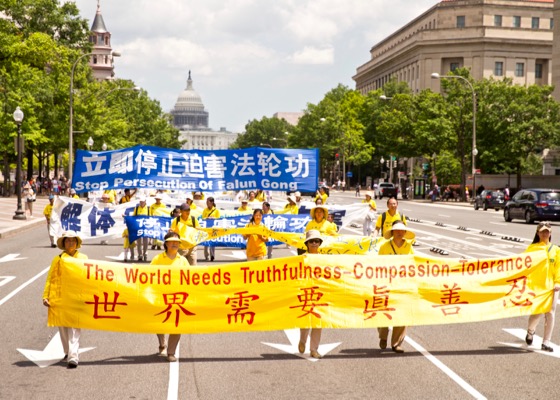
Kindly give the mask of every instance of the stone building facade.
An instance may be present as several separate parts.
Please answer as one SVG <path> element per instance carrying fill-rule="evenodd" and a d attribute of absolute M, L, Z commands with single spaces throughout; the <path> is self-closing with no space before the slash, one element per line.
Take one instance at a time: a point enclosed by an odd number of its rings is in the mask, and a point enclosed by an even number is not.
<path fill-rule="evenodd" d="M 516 84 L 552 84 L 553 10 L 553 0 L 443 0 L 371 48 L 369 61 L 358 67 L 354 78 L 357 90 L 364 93 L 381 88 L 391 79 L 407 82 L 414 93 L 428 88 L 439 92 L 441 82 L 430 78 L 434 72 L 444 75 L 457 68 L 468 67 L 474 79 L 511 77 Z"/>

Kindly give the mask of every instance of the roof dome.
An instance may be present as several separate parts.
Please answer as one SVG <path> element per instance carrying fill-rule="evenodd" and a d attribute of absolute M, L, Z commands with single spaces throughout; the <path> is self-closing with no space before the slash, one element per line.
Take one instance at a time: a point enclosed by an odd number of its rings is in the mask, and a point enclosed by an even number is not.
<path fill-rule="evenodd" d="M 187 86 L 183 92 L 179 95 L 176 103 L 174 107 L 176 111 L 189 110 L 197 110 L 204 111 L 204 105 L 200 96 L 193 88 L 191 76 L 190 70 L 187 82 Z"/>

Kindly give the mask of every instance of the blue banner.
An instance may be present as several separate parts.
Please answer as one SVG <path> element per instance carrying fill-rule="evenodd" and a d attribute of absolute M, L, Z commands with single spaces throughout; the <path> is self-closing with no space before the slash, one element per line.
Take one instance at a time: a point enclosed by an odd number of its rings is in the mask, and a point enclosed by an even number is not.
<path fill-rule="evenodd" d="M 77 192 L 111 189 L 138 188 L 188 191 L 199 190 L 205 191 L 248 190 L 257 189 L 279 191 L 316 191 L 318 186 L 319 160 L 319 149 L 274 149 L 258 147 L 232 150 L 180 150 L 138 145 L 134 147 L 111 151 L 95 152 L 78 150 L 74 167 L 72 186 Z"/>
<path fill-rule="evenodd" d="M 163 241 L 164 236 L 170 230 L 172 218 L 168 217 L 152 216 L 125 216 L 124 220 L 128 230 L 129 238 L 129 242 L 131 243 L 135 241 L 140 237 L 148 237 Z"/>
<path fill-rule="evenodd" d="M 305 227 L 310 220 L 310 215 L 274 214 L 267 214 L 263 216 L 262 223 L 267 227 L 272 230 L 280 232 L 290 232 L 301 233 L 305 231 Z M 224 218 L 199 220 L 201 227 L 212 228 L 230 228 L 245 227 L 250 221 L 251 215 L 242 215 L 244 216 L 228 217 Z M 201 243 L 201 245 L 213 247 L 229 247 L 246 248 L 246 240 L 239 234 L 232 234 Z M 273 246 L 283 244 L 282 242 L 271 240 L 267 242 L 267 246 Z"/>

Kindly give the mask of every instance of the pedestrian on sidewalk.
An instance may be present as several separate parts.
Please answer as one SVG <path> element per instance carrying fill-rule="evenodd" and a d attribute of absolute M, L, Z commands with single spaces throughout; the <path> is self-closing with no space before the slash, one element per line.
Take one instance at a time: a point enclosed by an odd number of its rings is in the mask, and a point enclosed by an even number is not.
<path fill-rule="evenodd" d="M 65 231 L 57 241 L 57 245 L 59 249 L 64 250 L 61 254 L 54 257 L 51 264 L 46 281 L 42 301 L 44 306 L 51 307 L 51 301 L 60 296 L 61 284 L 61 276 L 63 272 L 61 269 L 61 262 L 64 258 L 71 257 L 82 259 L 88 259 L 87 255 L 78 252 L 83 240 L 73 231 Z M 79 357 L 79 341 L 81 334 L 81 329 L 69 327 L 59 327 L 60 336 L 65 355 L 63 360 L 68 360 L 67 368 L 72 369 L 78 367 Z"/>

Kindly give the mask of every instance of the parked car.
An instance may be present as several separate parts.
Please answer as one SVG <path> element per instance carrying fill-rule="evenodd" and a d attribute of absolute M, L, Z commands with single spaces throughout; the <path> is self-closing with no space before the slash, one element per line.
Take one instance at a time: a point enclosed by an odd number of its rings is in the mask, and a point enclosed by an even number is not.
<path fill-rule="evenodd" d="M 480 195 L 477 195 L 474 202 L 474 209 L 477 210 L 481 208 L 485 211 L 490 208 L 493 208 L 497 211 L 504 208 L 506 203 L 505 198 L 505 193 L 499 190 L 483 190 Z"/>
<path fill-rule="evenodd" d="M 504 218 L 507 223 L 514 219 L 524 219 L 526 223 L 530 224 L 536 221 L 551 220 L 556 221 L 560 221 L 560 189 L 521 189 L 513 196 L 511 200 L 506 203 L 504 210 Z"/>
<path fill-rule="evenodd" d="M 396 187 L 393 183 L 383 182 L 378 185 L 374 192 L 374 195 L 376 199 L 381 199 L 384 197 L 393 197 L 397 198 L 398 191 L 398 187 Z"/>

